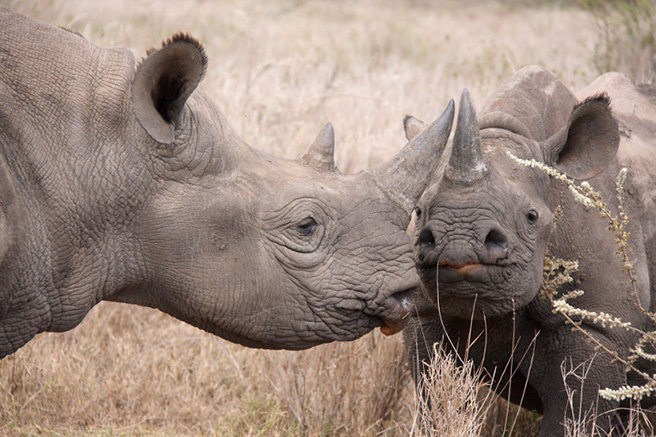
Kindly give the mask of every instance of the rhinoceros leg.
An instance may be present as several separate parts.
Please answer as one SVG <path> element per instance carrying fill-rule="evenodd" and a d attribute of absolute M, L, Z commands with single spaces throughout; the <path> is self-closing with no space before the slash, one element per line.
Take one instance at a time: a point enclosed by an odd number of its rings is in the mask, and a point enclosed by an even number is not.
<path fill-rule="evenodd" d="M 422 296 L 417 296 L 415 303 L 415 313 L 408 318 L 406 326 L 403 331 L 406 355 L 413 379 L 415 383 L 416 391 L 419 400 L 418 404 L 417 425 L 422 428 L 422 434 L 430 435 L 430 430 L 424 428 L 428 425 L 432 427 L 430 422 L 431 412 L 430 397 L 426 388 L 426 376 L 429 369 L 427 365 L 433 361 L 434 353 L 433 345 L 440 343 L 444 337 L 444 332 L 439 321 L 439 317 L 434 306 Z M 423 317 L 418 314 L 424 312 Z M 418 307 L 422 307 L 421 311 Z"/>
<path fill-rule="evenodd" d="M 442 341 L 444 336 L 444 332 L 439 321 L 439 316 L 436 309 L 427 299 L 418 294 L 415 301 L 415 313 L 408 318 L 406 326 L 403 331 L 406 354 L 413 378 L 418 388 L 422 386 L 421 380 L 426 369 L 426 364 L 431 362 L 433 355 L 433 345 Z"/>
<path fill-rule="evenodd" d="M 621 425 L 617 410 L 619 402 L 606 400 L 598 395 L 598 390 L 604 388 L 618 388 L 627 384 L 626 375 L 623 365 L 613 361 L 607 354 L 595 351 L 595 346 L 580 334 L 565 327 L 549 333 L 543 331 L 535 355 L 549 358 L 536 361 L 533 371 L 533 382 L 543 402 L 543 418 L 540 436 L 560 436 L 565 434 L 564 423 L 584 423 L 588 433 L 594 427 L 596 431 L 607 430 Z M 604 336 L 592 334 L 603 344 L 611 350 L 619 350 L 619 346 Z M 565 383 L 569 388 L 569 396 L 565 387 Z"/>
<path fill-rule="evenodd" d="M 24 288 L 17 294 L 7 284 L 16 278 L 18 269 L 14 266 L 9 265 L 7 261 L 15 257 L 15 252 L 25 232 L 26 220 L 25 209 L 15 188 L 14 179 L 5 159 L 0 152 L 0 281 L 3 285 L 0 289 L 0 358 L 13 352 L 32 338 L 38 331 L 37 325 L 43 326 L 49 324 L 49 310 L 44 296 L 41 292 L 32 294 Z M 9 143 L 4 142 L 0 131 L 0 151 L 13 146 Z"/>
<path fill-rule="evenodd" d="M 622 426 L 616 413 L 619 403 L 605 400 L 597 396 L 599 388 L 617 388 L 627 383 L 623 365 L 612 363 L 610 357 L 595 352 L 594 347 L 579 334 L 571 331 L 569 327 L 560 325 L 552 330 L 535 331 L 532 338 L 517 336 L 513 344 L 505 342 L 508 337 L 499 334 L 513 331 L 513 323 L 517 323 L 514 332 L 525 331 L 527 321 L 520 314 L 513 320 L 512 316 L 501 318 L 491 318 L 482 323 L 440 315 L 429 303 L 421 304 L 426 298 L 420 295 L 416 312 L 409 320 L 404 332 L 406 351 L 418 394 L 424 402 L 419 412 L 420 416 L 430 420 L 432 406 L 428 403 L 429 396 L 424 386 L 428 369 L 427 365 L 433 357 L 433 346 L 437 344 L 464 359 L 473 360 L 475 367 L 483 366 L 485 376 L 493 376 L 492 387 L 499 395 L 527 409 L 544 414 L 540 436 L 563 436 L 565 420 L 584 421 L 586 412 L 594 410 L 598 416 L 594 425 L 599 430 L 608 430 L 614 426 Z M 566 380 L 572 394 L 570 399 L 565 388 L 562 367 L 564 361 L 569 369 L 576 368 L 576 375 L 586 372 L 582 384 L 575 374 L 570 374 Z M 600 333 L 599 340 L 611 350 L 619 350 L 619 346 Z M 588 368 L 592 357 L 595 364 Z M 594 424 L 589 421 L 588 430 Z"/>
<path fill-rule="evenodd" d="M 430 383 L 427 376 L 430 369 L 428 365 L 434 357 L 434 346 L 457 356 L 457 364 L 472 360 L 475 372 L 482 368 L 484 378 L 490 383 L 493 390 L 510 401 L 532 411 L 542 412 L 542 406 L 539 395 L 530 382 L 532 359 L 535 349 L 535 337 L 525 338 L 499 335 L 500 331 L 504 333 L 513 332 L 513 325 L 517 321 L 511 316 L 481 321 L 466 320 L 442 315 L 425 296 L 421 295 L 416 298 L 416 309 L 408 321 L 404 334 L 407 357 L 416 386 L 418 395 L 421 399 L 419 417 L 430 421 L 433 414 L 438 414 L 439 407 L 431 406 L 429 392 L 425 385 Z"/>
<path fill-rule="evenodd" d="M 50 325 L 50 313 L 48 303 L 44 296 L 35 292 L 31 297 L 25 296 L 26 300 L 17 307 L 11 306 L 7 316 L 3 317 L 0 326 L 0 359 L 14 352 L 33 338 L 37 333 L 41 332 Z"/>

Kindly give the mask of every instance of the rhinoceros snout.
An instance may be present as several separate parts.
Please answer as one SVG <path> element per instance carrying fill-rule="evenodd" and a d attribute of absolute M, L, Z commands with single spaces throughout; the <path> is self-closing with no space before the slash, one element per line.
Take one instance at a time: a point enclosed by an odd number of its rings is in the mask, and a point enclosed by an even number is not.
<path fill-rule="evenodd" d="M 417 238 L 417 264 L 427 267 L 437 265 L 439 260 L 450 260 L 453 256 L 467 257 L 467 263 L 474 262 L 493 265 L 501 263 L 508 257 L 509 249 L 509 239 L 504 231 L 499 226 L 492 226 L 484 230 L 477 235 L 470 238 L 460 237 L 450 239 L 447 232 L 436 235 L 430 226 L 426 226 L 420 232 Z M 439 244 L 442 238 L 447 238 L 449 244 L 445 244 L 446 240 Z M 467 250 L 461 250 L 466 246 Z M 453 248 L 460 248 L 460 251 Z"/>

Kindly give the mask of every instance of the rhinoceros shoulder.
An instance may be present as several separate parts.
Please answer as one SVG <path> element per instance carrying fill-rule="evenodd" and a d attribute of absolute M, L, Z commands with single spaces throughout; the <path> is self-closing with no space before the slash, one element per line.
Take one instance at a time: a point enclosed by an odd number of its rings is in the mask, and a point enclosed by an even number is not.
<path fill-rule="evenodd" d="M 651 164 L 656 151 L 656 87 L 648 84 L 637 84 L 621 73 L 611 72 L 601 76 L 577 93 L 577 98 L 582 100 L 592 95 L 604 93 L 610 97 L 612 113 L 618 121 L 620 132 L 620 144 L 617 156 L 619 166 L 628 168 L 629 174 L 629 180 L 633 188 L 633 194 L 637 196 L 644 211 L 643 217 L 654 217 L 656 212 L 656 168 Z M 656 237 L 656 225 L 651 219 L 648 223 L 643 223 L 646 238 Z"/>
<path fill-rule="evenodd" d="M 611 98 L 613 112 L 619 117 L 631 115 L 643 120 L 652 122 L 656 122 L 656 86 L 648 84 L 636 84 L 623 74 L 615 72 L 603 74 L 590 84 L 576 93 L 577 97 L 582 100 L 596 94 L 605 93 Z"/>
<path fill-rule="evenodd" d="M 617 156 L 622 165 L 625 160 L 648 162 L 656 151 L 656 111 L 656 87 L 648 84 L 636 84 L 623 74 L 614 72 L 602 75 L 589 85 L 578 92 L 577 97 L 582 100 L 596 94 L 605 93 L 610 97 L 612 113 L 619 123 L 621 138 L 620 149 Z M 632 164 L 635 162 L 626 162 Z"/>

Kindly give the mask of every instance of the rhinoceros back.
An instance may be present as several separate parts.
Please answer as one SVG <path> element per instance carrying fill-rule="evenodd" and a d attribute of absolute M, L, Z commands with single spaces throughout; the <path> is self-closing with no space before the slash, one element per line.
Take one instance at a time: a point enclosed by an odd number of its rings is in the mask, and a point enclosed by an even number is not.
<path fill-rule="evenodd" d="M 571 109 L 577 102 L 576 98 L 566 86 L 551 72 L 541 67 L 531 66 L 522 69 L 505 81 L 487 101 L 480 115 L 481 128 L 492 127 L 508 127 L 501 125 L 504 118 L 511 117 L 523 126 L 522 132 L 516 132 L 538 141 L 545 140 L 554 134 L 566 123 Z"/>

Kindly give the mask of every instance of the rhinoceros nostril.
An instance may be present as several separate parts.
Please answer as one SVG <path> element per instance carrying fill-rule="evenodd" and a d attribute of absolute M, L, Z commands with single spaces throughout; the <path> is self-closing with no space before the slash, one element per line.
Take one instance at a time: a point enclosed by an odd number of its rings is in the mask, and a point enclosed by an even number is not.
<path fill-rule="evenodd" d="M 485 244 L 488 249 L 506 249 L 507 245 L 507 239 L 503 232 L 497 229 L 490 230 L 485 239 Z"/>
<path fill-rule="evenodd" d="M 505 257 L 507 253 L 507 238 L 501 230 L 495 228 L 489 231 L 485 239 L 485 246 L 490 254 L 497 260 Z"/>
<path fill-rule="evenodd" d="M 435 245 L 435 240 L 431 230 L 427 227 L 424 227 L 420 233 L 418 239 L 419 246 L 421 251 L 429 251 L 433 249 Z"/>
<path fill-rule="evenodd" d="M 419 249 L 417 256 L 418 262 L 424 262 L 424 261 L 429 253 L 432 252 L 435 246 L 435 240 L 432 232 L 429 227 L 424 227 L 421 231 L 418 237 L 417 242 Z"/>

